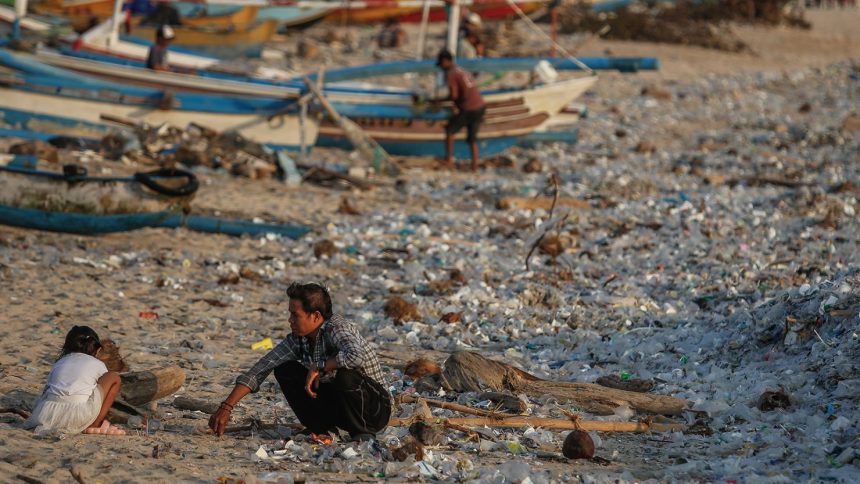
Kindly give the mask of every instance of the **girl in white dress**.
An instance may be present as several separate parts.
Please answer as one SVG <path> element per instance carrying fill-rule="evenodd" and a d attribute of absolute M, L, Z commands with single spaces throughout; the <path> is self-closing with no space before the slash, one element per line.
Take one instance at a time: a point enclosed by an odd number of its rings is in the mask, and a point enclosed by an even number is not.
<path fill-rule="evenodd" d="M 101 349 L 101 345 L 97 332 L 86 326 L 74 326 L 67 335 L 59 359 L 54 363 L 45 388 L 36 405 L 32 414 L 25 424 L 25 428 L 34 428 L 37 433 L 45 433 L 49 432 L 124 435 L 124 431 L 110 424 L 105 418 L 119 391 L 120 377 L 118 373 L 108 371 L 104 363 L 96 357 Z"/>

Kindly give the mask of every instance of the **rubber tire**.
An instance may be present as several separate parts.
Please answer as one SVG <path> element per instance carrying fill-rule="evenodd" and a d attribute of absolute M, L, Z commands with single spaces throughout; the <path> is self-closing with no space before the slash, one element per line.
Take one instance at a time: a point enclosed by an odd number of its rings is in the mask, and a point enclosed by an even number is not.
<path fill-rule="evenodd" d="M 134 179 L 148 188 L 160 194 L 175 197 L 183 197 L 191 195 L 195 193 L 199 187 L 199 182 L 194 174 L 185 170 L 162 168 L 154 171 L 143 173 L 134 173 Z M 169 177 L 171 178 L 182 177 L 188 180 L 186 184 L 176 188 L 166 187 L 159 184 L 156 180 L 157 177 Z"/>

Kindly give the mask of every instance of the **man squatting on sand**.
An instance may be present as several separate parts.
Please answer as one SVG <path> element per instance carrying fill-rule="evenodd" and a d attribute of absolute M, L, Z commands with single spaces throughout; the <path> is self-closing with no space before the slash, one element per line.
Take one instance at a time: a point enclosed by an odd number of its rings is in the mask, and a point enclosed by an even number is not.
<path fill-rule="evenodd" d="M 289 405 L 309 433 L 320 434 L 345 430 L 354 440 L 368 440 L 387 425 L 391 412 L 391 399 L 376 355 L 359 333 L 354 323 L 332 312 L 331 297 L 322 285 L 292 283 L 288 289 L 291 334 L 236 380 L 236 385 L 227 398 L 210 418 L 209 426 L 218 435 L 223 435 L 234 407 L 247 394 L 258 390 L 261 383 L 272 370 Z"/>

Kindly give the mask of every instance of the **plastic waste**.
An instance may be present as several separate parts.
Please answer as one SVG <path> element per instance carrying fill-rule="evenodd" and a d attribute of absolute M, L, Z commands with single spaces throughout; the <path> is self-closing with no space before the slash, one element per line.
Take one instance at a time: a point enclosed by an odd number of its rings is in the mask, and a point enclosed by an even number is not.
<path fill-rule="evenodd" d="M 273 343 L 272 338 L 268 337 L 263 339 L 252 344 L 251 347 L 252 350 L 257 350 L 261 349 L 266 350 L 273 350 Z"/>

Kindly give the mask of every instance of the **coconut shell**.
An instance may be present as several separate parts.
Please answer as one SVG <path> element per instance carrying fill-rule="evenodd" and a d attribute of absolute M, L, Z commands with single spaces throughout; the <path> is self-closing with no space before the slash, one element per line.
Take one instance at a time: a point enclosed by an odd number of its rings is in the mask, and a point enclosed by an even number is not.
<path fill-rule="evenodd" d="M 569 433 L 563 444 L 562 451 L 563 455 L 570 459 L 590 459 L 594 457 L 595 449 L 593 441 L 586 431 L 576 430 Z"/>
<path fill-rule="evenodd" d="M 404 369 L 404 374 L 414 380 L 417 380 L 429 375 L 436 375 L 441 374 L 442 370 L 440 366 L 434 362 L 423 358 L 419 358 L 408 363 Z"/>
<path fill-rule="evenodd" d="M 327 239 L 323 239 L 315 243 L 313 248 L 315 257 L 319 258 L 323 256 L 330 256 L 338 252 L 337 248 L 333 242 Z"/>
<path fill-rule="evenodd" d="M 110 339 L 101 340 L 102 347 L 97 357 L 104 363 L 108 370 L 121 373 L 129 371 L 129 367 L 124 361 L 121 355 L 120 355 L 118 346 Z"/>
<path fill-rule="evenodd" d="M 397 324 L 402 324 L 404 321 L 415 320 L 419 318 L 417 306 L 418 305 L 410 303 L 399 297 L 394 296 L 387 301 L 384 307 L 385 314 L 393 320 Z"/>

